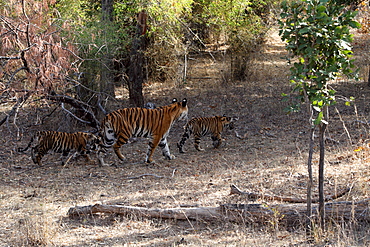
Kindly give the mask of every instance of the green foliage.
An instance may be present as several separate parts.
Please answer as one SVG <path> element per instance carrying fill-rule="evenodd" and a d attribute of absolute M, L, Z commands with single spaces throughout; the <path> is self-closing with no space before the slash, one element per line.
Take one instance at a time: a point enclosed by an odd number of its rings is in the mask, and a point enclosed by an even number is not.
<path fill-rule="evenodd" d="M 233 52 L 240 53 L 239 57 L 244 58 L 250 52 L 255 50 L 256 45 L 262 42 L 267 29 L 266 25 L 271 8 L 282 0 L 219 0 L 215 1 L 207 0 L 183 0 L 177 1 L 173 0 L 153 1 L 136 0 L 130 1 L 114 1 L 114 21 L 109 25 L 102 24 L 101 5 L 101 0 L 63 0 L 56 2 L 54 6 L 58 15 L 56 19 L 68 20 L 74 28 L 66 31 L 65 35 L 71 43 L 78 44 L 79 55 L 86 60 L 82 63 L 94 70 L 98 70 L 99 61 L 105 54 L 109 54 L 121 63 L 128 58 L 131 45 L 135 32 L 137 14 L 144 9 L 148 14 L 148 23 L 147 36 L 151 43 L 146 52 L 149 77 L 154 73 L 177 73 L 177 57 L 187 52 L 189 48 L 189 37 L 202 43 L 220 41 L 227 44 Z"/>
<path fill-rule="evenodd" d="M 251 40 L 259 39 L 267 30 L 265 19 L 269 13 L 269 7 L 275 3 L 275 1 L 251 0 L 238 0 L 234 1 L 226 0 L 211 1 L 205 0 L 198 0 L 194 1 L 192 21 L 195 22 L 202 23 L 209 28 L 213 36 L 226 39 L 233 50 L 242 50 L 249 49 Z"/>
<path fill-rule="evenodd" d="M 136 15 L 138 11 L 138 7 L 135 2 L 126 3 L 115 1 L 114 6 L 113 21 L 108 23 L 103 21 L 102 8 L 100 0 L 65 0 L 57 2 L 55 6 L 60 19 L 71 23 L 72 28 L 64 31 L 64 35 L 68 41 L 74 44 L 77 48 L 77 52 L 81 60 L 79 64 L 79 72 L 85 72 L 86 79 L 85 86 L 95 90 L 99 90 L 99 86 L 98 82 L 100 79 L 101 70 L 110 66 L 104 63 L 114 60 L 119 61 L 128 56 L 129 50 L 131 44 L 132 38 L 136 24 Z M 118 69 L 114 74 L 119 74 Z M 87 86 L 86 82 L 90 83 Z"/>
<path fill-rule="evenodd" d="M 192 9 L 192 14 L 189 18 L 189 25 L 194 31 L 203 41 L 215 44 L 224 44 L 228 46 L 228 51 L 233 53 L 230 70 L 233 79 L 240 80 L 245 80 L 250 72 L 250 65 L 254 63 L 253 58 L 253 53 L 259 50 L 265 38 L 273 12 L 272 9 L 282 0 L 219 0 L 215 1 L 205 0 L 195 0 Z"/>
<path fill-rule="evenodd" d="M 101 1 L 92 0 L 92 1 L 85 0 L 81 1 L 77 1 L 65 0 L 58 3 L 56 7 L 60 12 L 63 18 L 74 24 L 73 30 L 69 30 L 70 33 L 66 34 L 71 40 L 73 42 L 79 45 L 79 53 L 83 58 L 90 59 L 98 59 L 108 53 L 114 56 L 118 56 L 122 53 L 122 49 L 126 49 L 130 42 L 128 35 L 132 26 L 133 21 L 136 17 L 137 9 L 128 8 L 129 4 L 124 4 L 119 2 L 115 3 L 115 22 L 107 24 L 102 22 Z"/>
<path fill-rule="evenodd" d="M 175 79 L 178 75 L 179 62 L 178 57 L 187 52 L 186 36 L 189 16 L 191 15 L 191 11 L 193 0 L 183 0 L 179 1 L 171 0 L 166 0 L 162 1 L 150 1 L 147 7 L 147 11 L 149 15 L 149 36 L 151 40 L 151 44 L 147 50 L 146 55 L 149 63 L 148 72 L 153 80 L 164 81 L 168 79 Z"/>
<path fill-rule="evenodd" d="M 345 10 L 345 4 L 339 4 L 334 0 L 303 0 L 301 1 L 283 2 L 280 24 L 280 34 L 283 40 L 287 42 L 286 49 L 296 58 L 291 69 L 291 82 L 295 85 L 294 90 L 305 96 L 301 99 L 306 99 L 318 113 L 314 123 L 317 124 L 323 121 L 323 116 L 322 109 L 335 103 L 335 90 L 329 88 L 328 82 L 335 79 L 341 75 L 345 75 L 356 78 L 357 74 L 353 70 L 354 66 L 352 57 L 351 44 L 353 40 L 353 36 L 350 32 L 350 28 L 359 28 L 360 26 L 354 19 L 357 13 L 355 11 Z"/>

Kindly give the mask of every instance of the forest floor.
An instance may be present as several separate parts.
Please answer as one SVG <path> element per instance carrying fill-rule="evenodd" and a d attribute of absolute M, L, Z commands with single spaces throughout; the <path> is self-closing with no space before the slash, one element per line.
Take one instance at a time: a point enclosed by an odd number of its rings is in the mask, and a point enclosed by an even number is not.
<path fill-rule="evenodd" d="M 276 32 L 271 32 L 263 50 L 255 54 L 250 80 L 241 82 L 231 82 L 225 79 L 223 56 L 195 55 L 189 57 L 187 81 L 181 84 L 168 84 L 150 83 L 145 88 L 146 101 L 154 102 L 158 106 L 168 104 L 174 97 L 178 99 L 187 98 L 189 103 L 189 117 L 223 115 L 239 117 L 235 130 L 223 132 L 224 144 L 218 149 L 212 149 L 210 137 L 203 137 L 201 143 L 207 151 L 199 152 L 194 149 L 191 138 L 185 145 L 186 153 L 180 154 L 175 145 L 181 138 L 183 122 L 177 122 L 172 129 L 168 138 L 172 154 L 176 156 L 175 160 L 164 160 L 159 149 L 155 151 L 153 164 L 144 164 L 147 140 L 141 137 L 121 148 L 126 160 L 120 163 L 114 153 L 110 151 L 105 160 L 116 165 L 99 167 L 96 162 L 87 163 L 82 159 L 72 161 L 66 166 L 60 166 L 59 155 L 45 155 L 42 167 L 34 165 L 28 152 L 21 154 L 15 152 L 17 147 L 27 145 L 29 138 L 28 133 L 40 129 L 71 131 L 68 119 L 47 119 L 45 126 L 34 126 L 24 132 L 21 141 L 14 135 L 16 128 L 34 121 L 36 109 L 25 106 L 18 112 L 16 123 L 5 124 L 1 127 L 0 174 L 0 246 L 28 246 L 37 245 L 60 246 L 350 246 L 370 246 L 370 227 L 359 223 L 355 225 L 332 224 L 325 235 L 307 243 L 303 226 L 291 226 L 292 231 L 268 222 L 262 226 L 247 222 L 240 224 L 225 221 L 221 223 L 141 218 L 131 216 L 101 215 L 72 219 L 67 216 L 68 208 L 99 203 L 138 206 L 149 208 L 169 208 L 185 206 L 216 206 L 227 203 L 249 203 L 244 196 L 230 194 L 230 185 L 234 184 L 245 191 L 288 197 L 305 198 L 307 189 L 308 121 L 305 110 L 288 115 L 283 110 L 292 102 L 283 102 L 281 94 L 290 92 L 289 77 L 284 46 Z M 337 200 L 356 201 L 370 197 L 370 137 L 369 132 L 370 88 L 364 80 L 356 81 L 341 79 L 330 84 L 337 92 L 337 104 L 330 108 L 330 120 L 327 132 L 325 171 L 325 190 L 328 195 L 351 185 L 351 191 Z M 368 78 L 368 71 L 370 43 L 369 35 L 357 34 L 354 46 L 355 56 L 363 78 Z M 317 178 L 318 148 L 316 144 L 313 160 L 315 184 L 313 195 L 317 196 Z M 127 90 L 116 89 L 121 107 L 127 105 Z M 356 97 L 349 107 L 343 103 L 351 96 Z M 50 110 L 39 110 L 37 114 L 47 114 Z M 253 203 L 278 203 L 259 200 Z M 1 113 L 8 110 L 2 105 Z M 142 174 L 154 174 L 162 177 L 151 176 Z"/>

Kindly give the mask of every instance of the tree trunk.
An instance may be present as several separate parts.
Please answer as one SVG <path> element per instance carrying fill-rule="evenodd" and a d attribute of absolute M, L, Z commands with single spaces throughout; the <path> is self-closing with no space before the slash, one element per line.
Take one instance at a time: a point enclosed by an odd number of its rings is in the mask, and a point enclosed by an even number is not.
<path fill-rule="evenodd" d="M 370 64 L 368 67 L 368 86 L 370 86 Z"/>
<path fill-rule="evenodd" d="M 144 56 L 141 51 L 137 50 L 133 50 L 131 53 L 130 58 L 130 65 L 128 74 L 129 76 L 128 84 L 129 94 L 130 104 L 135 105 L 133 106 L 142 107 L 144 104 L 143 92 L 142 94 L 143 87 L 142 86 L 144 81 L 143 64 Z M 135 39 L 134 41 L 135 43 L 139 40 Z"/>
<path fill-rule="evenodd" d="M 115 93 L 113 78 L 114 78 L 113 71 L 113 58 L 111 54 L 110 45 L 107 43 L 105 47 L 105 53 L 102 58 L 101 70 L 100 87 L 100 91 L 114 97 Z M 102 21 L 104 26 L 108 28 L 103 30 L 103 37 L 106 36 L 108 37 L 112 35 L 105 33 L 110 31 L 109 27 L 113 26 L 113 0 L 102 0 Z"/>
<path fill-rule="evenodd" d="M 320 224 L 322 229 L 324 230 L 325 228 L 325 217 L 324 196 L 324 167 L 325 151 L 325 147 L 324 136 L 327 125 L 328 124 L 322 123 L 320 123 L 319 127 L 320 131 L 319 135 L 320 156 L 319 161 L 319 185 L 318 183 L 319 189 L 318 187 L 319 195 L 319 208 Z"/>
<path fill-rule="evenodd" d="M 102 0 L 102 21 L 105 22 L 113 22 L 113 5 L 114 1 L 112 0 Z"/>
<path fill-rule="evenodd" d="M 312 218 L 311 220 L 312 212 L 312 192 L 313 180 L 312 165 L 312 161 L 314 142 L 314 132 L 315 128 L 313 125 L 310 130 L 309 149 L 309 154 L 307 164 L 308 173 L 307 192 L 307 210 L 306 229 L 306 233 L 311 236 L 312 230 Z"/>
<path fill-rule="evenodd" d="M 144 54 L 143 52 L 146 48 L 145 36 L 146 28 L 146 14 L 144 10 L 138 14 L 138 18 L 137 23 L 135 36 L 133 40 L 130 55 L 130 65 L 128 69 L 128 76 L 129 78 L 128 83 L 130 103 L 138 107 L 142 107 L 144 104 L 144 98 L 142 93 L 144 80 Z"/>

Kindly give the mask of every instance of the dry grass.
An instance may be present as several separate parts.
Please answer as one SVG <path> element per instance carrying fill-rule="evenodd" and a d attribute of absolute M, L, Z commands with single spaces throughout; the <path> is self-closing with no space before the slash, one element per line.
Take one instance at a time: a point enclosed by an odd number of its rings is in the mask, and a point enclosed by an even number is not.
<path fill-rule="evenodd" d="M 121 148 L 126 157 L 125 163 L 119 163 L 112 152 L 106 157 L 107 161 L 116 162 L 116 167 L 99 167 L 93 164 L 84 164 L 82 159 L 61 168 L 57 155 L 47 155 L 43 160 L 44 165 L 40 167 L 34 166 L 28 154 L 18 154 L 13 151 L 15 147 L 25 145 L 29 139 L 27 135 L 19 142 L 15 136 L 10 135 L 9 130 L 16 132 L 13 124 L 2 126 L 0 157 L 0 246 L 230 246 L 368 246 L 370 242 L 368 225 L 359 222 L 331 224 L 325 234 L 318 232 L 312 242 L 307 242 L 302 226 L 292 226 L 286 229 L 274 223 L 274 219 L 262 226 L 247 222 L 240 224 L 221 222 L 178 221 L 109 215 L 75 219 L 67 218 L 66 213 L 70 207 L 102 203 L 108 203 L 161 208 L 185 205 L 214 206 L 225 203 L 247 203 L 243 196 L 229 195 L 229 184 L 235 184 L 244 190 L 286 196 L 305 197 L 307 176 L 306 166 L 307 154 L 307 123 L 303 112 L 285 116 L 280 95 L 289 91 L 283 45 L 278 41 L 278 37 L 273 33 L 263 52 L 256 59 L 253 77 L 247 82 L 223 82 L 222 62 L 216 62 L 208 57 L 195 57 L 189 61 L 189 78 L 210 77 L 214 79 L 189 79 L 185 84 L 167 85 L 153 83 L 148 85 L 145 93 L 147 100 L 160 105 L 166 104 L 174 97 L 180 98 L 187 97 L 189 101 L 190 116 L 211 116 L 225 113 L 231 116 L 239 116 L 236 131 L 246 139 L 237 139 L 234 132 L 225 132 L 223 136 L 227 141 L 219 150 L 212 150 L 210 138 L 203 138 L 202 143 L 207 151 L 202 153 L 195 151 L 189 140 L 186 145 L 187 154 L 179 154 L 175 146 L 181 135 L 183 123 L 175 124 L 169 137 L 171 151 L 177 158 L 171 161 L 164 160 L 158 149 L 154 154 L 155 164 L 148 165 L 143 163 L 147 144 L 144 138 Z M 333 110 L 327 135 L 340 143 L 327 143 L 325 189 L 328 194 L 351 185 L 353 189 L 342 200 L 360 200 L 369 197 L 370 188 L 369 155 L 369 102 L 370 89 L 364 81 L 356 82 L 345 81 L 333 83 L 333 87 L 344 97 L 355 96 L 357 100 L 350 106 L 345 106 L 340 100 Z M 17 125 L 22 126 L 35 117 L 35 113 L 25 107 L 19 112 Z M 362 47 L 368 47 L 370 41 L 361 37 L 356 46 L 359 66 L 364 67 L 364 55 Z M 51 119 L 46 128 L 69 128 L 59 123 L 62 119 Z M 120 88 L 120 107 L 127 105 L 127 93 Z M 146 173 L 161 175 L 163 178 L 148 176 L 137 179 L 126 178 Z M 314 164 L 319 160 L 315 153 Z M 368 72 L 363 68 L 362 75 Z"/>

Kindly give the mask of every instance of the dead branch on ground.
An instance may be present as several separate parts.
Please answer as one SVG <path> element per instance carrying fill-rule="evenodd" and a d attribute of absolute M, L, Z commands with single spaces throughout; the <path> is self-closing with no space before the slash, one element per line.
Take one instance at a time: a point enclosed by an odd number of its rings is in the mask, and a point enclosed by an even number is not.
<path fill-rule="evenodd" d="M 149 208 L 119 205 L 113 205 L 95 204 L 95 205 L 71 207 L 68 211 L 68 217 L 81 217 L 89 215 L 104 214 L 133 215 L 137 217 L 155 218 L 181 220 L 195 220 L 212 222 L 225 221 L 225 220 L 238 223 L 251 223 L 255 224 L 276 223 L 290 227 L 300 226 L 305 222 L 307 209 L 305 204 L 275 204 L 271 205 L 263 204 L 224 204 L 217 207 L 205 207 L 167 208 L 163 209 L 159 208 Z M 353 222 L 370 222 L 369 204 L 367 200 L 359 202 L 335 202 L 325 204 L 326 220 Z M 318 205 L 313 205 L 313 218 L 317 218 Z"/>
<path fill-rule="evenodd" d="M 231 186 L 230 194 L 234 194 L 243 195 L 247 196 L 248 200 L 254 201 L 257 199 L 262 199 L 272 201 L 277 201 L 295 203 L 306 203 L 308 199 L 297 198 L 285 197 L 262 194 L 261 194 L 250 192 L 246 192 L 242 191 L 235 185 L 231 185 L 230 188 Z M 325 199 L 324 201 L 327 201 L 334 200 L 343 196 L 350 191 L 351 188 L 347 188 L 333 195 L 328 195 Z M 320 200 L 317 198 L 313 199 L 312 198 L 312 203 L 316 203 Z"/>
<path fill-rule="evenodd" d="M 164 176 L 162 176 L 154 174 L 141 174 L 141 175 L 130 177 L 125 178 L 128 179 L 137 179 L 148 176 L 152 176 L 158 178 L 164 178 Z"/>
<path fill-rule="evenodd" d="M 264 223 L 277 224 L 292 227 L 303 225 L 307 219 L 307 209 L 306 204 L 303 204 L 301 199 L 288 199 L 289 202 L 297 201 L 300 203 L 276 204 L 225 204 L 215 207 L 189 207 L 167 208 L 148 208 L 131 206 L 98 204 L 92 205 L 71 207 L 68 211 L 68 217 L 78 217 L 90 215 L 101 214 L 133 215 L 137 217 L 158 218 L 180 220 L 196 220 L 212 222 L 223 221 L 227 220 L 233 222 L 241 223 L 266 224 Z M 346 201 L 325 203 L 326 220 L 353 222 L 370 222 L 370 217 L 369 204 L 370 198 L 356 202 Z M 239 194 L 257 197 L 261 196 L 256 194 L 244 192 L 239 189 L 233 184 L 231 187 L 231 194 Z M 318 219 L 318 204 L 312 206 L 312 219 Z M 282 200 L 287 198 L 275 197 L 271 196 L 267 199 L 276 200 Z M 330 198 L 337 198 L 343 193 L 338 193 Z"/>

